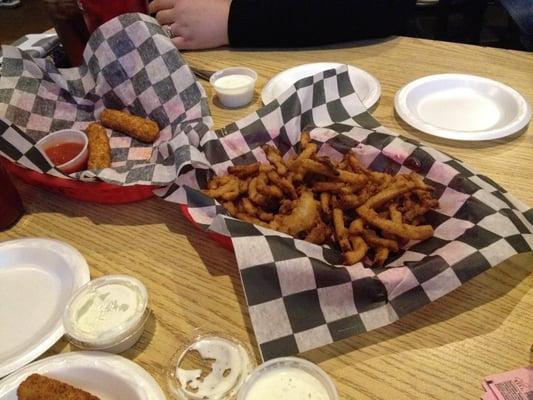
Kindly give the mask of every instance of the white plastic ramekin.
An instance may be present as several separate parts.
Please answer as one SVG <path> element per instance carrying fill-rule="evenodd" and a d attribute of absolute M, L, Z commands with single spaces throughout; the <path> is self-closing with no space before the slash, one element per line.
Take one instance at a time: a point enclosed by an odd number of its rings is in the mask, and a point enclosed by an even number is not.
<path fill-rule="evenodd" d="M 338 400 L 338 394 L 335 385 L 329 376 L 320 368 L 315 364 L 303 359 L 294 357 L 282 357 L 267 361 L 256 368 L 247 378 L 241 387 L 238 393 L 237 400 L 253 400 L 267 398 L 264 393 L 268 393 L 269 398 L 276 398 L 280 400 L 300 398 L 310 398 L 322 400 Z M 299 384 L 301 391 L 295 389 Z"/>
<path fill-rule="evenodd" d="M 242 107 L 250 103 L 253 97 L 257 77 L 257 73 L 252 69 L 244 67 L 229 67 L 216 72 L 211 76 L 210 81 L 211 84 L 215 89 L 218 98 L 223 106 L 230 108 L 235 108 Z M 228 82 L 227 78 L 235 78 L 232 82 Z"/>
<path fill-rule="evenodd" d="M 74 129 L 64 129 L 51 133 L 44 137 L 36 143 L 36 146 L 52 165 L 53 164 L 46 154 L 46 150 L 51 147 L 66 143 L 73 143 L 80 144 L 83 146 L 80 152 L 72 159 L 60 165 L 55 165 L 56 168 L 67 174 L 79 171 L 85 169 L 88 157 L 88 139 L 85 133 L 82 131 Z"/>
<path fill-rule="evenodd" d="M 91 281 L 76 291 L 64 311 L 63 322 L 68 340 L 77 347 L 87 350 L 97 350 L 118 353 L 125 351 L 134 345 L 139 339 L 142 334 L 150 313 L 148 306 L 148 294 L 145 286 L 138 279 L 125 275 L 107 275 Z"/>

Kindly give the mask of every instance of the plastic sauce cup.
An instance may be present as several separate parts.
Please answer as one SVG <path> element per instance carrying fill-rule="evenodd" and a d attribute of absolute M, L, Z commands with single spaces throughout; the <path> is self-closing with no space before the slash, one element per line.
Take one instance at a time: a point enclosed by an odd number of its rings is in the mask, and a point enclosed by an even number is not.
<path fill-rule="evenodd" d="M 123 352 L 133 346 L 139 339 L 142 334 L 150 313 L 148 306 L 148 296 L 146 288 L 138 279 L 125 275 L 108 275 L 91 281 L 77 290 L 64 311 L 63 322 L 67 337 L 70 342 L 81 349 L 105 351 L 115 353 Z"/>
<path fill-rule="evenodd" d="M 234 400 L 238 390 L 254 366 L 248 347 L 243 343 L 232 337 L 217 333 L 201 334 L 180 349 L 174 356 L 167 370 L 167 386 L 171 394 L 176 400 Z"/>
<path fill-rule="evenodd" d="M 231 67 L 215 72 L 210 79 L 210 83 L 215 89 L 218 98 L 223 106 L 230 108 L 236 108 L 245 106 L 251 102 L 254 92 L 257 77 L 257 73 L 251 69 L 243 67 Z"/>
<path fill-rule="evenodd" d="M 316 365 L 306 360 L 294 357 L 283 357 L 270 360 L 256 368 L 247 378 L 238 393 L 237 400 L 290 400 L 299 399 L 322 400 L 338 400 L 338 394 L 335 385 L 329 376 L 321 369 Z"/>
<path fill-rule="evenodd" d="M 69 129 L 59 130 L 46 136 L 37 142 L 36 146 L 52 165 L 66 174 L 68 174 L 86 169 L 88 154 L 88 139 L 85 133 L 79 130 Z M 61 162 L 53 162 L 57 157 L 64 160 Z M 62 156 L 66 156 L 65 160 Z"/>

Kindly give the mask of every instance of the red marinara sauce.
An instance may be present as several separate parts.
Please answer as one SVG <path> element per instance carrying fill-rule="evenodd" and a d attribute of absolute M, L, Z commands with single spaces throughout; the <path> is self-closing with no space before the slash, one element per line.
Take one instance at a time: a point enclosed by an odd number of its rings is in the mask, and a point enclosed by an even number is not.
<path fill-rule="evenodd" d="M 52 163 L 56 166 L 61 165 L 71 160 L 77 156 L 83 149 L 84 145 L 80 143 L 70 142 L 64 142 L 66 143 L 61 143 L 49 147 L 44 150 L 46 154 Z"/>

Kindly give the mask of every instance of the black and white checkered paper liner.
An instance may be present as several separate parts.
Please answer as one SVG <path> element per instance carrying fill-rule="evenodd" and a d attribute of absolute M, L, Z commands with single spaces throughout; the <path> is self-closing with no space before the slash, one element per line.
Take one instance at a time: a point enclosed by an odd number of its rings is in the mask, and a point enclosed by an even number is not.
<path fill-rule="evenodd" d="M 211 129 L 212 123 L 205 92 L 156 20 L 144 14 L 125 14 L 106 23 L 93 33 L 84 52 L 84 62 L 79 68 L 57 69 L 50 58 L 34 58 L 29 53 L 14 46 L 2 46 L 3 62 L 0 80 L 0 122 L 0 155 L 36 171 L 69 178 L 51 166 L 35 147 L 35 142 L 50 132 L 66 128 L 85 129 L 88 124 L 96 120 L 104 108 L 125 109 L 133 114 L 154 119 L 161 128 L 160 136 L 154 144 L 145 144 L 117 132 L 111 132 L 112 167 L 97 171 L 83 171 L 70 177 L 93 181 L 96 177 L 104 181 L 120 185 L 149 184 L 163 186 L 174 181 L 181 168 L 191 164 L 191 160 L 203 160 L 197 149 L 198 139 Z"/>
<path fill-rule="evenodd" d="M 48 55 L 52 50 L 60 45 L 59 39 L 56 33 L 43 33 L 39 34 L 30 34 L 23 36 L 11 44 L 20 49 L 25 51 L 29 54 L 34 57 L 44 57 Z M 3 58 L 0 50 L 0 66 L 1 66 Z"/>
<path fill-rule="evenodd" d="M 187 205 L 189 213 L 200 227 L 231 237 L 256 337 L 264 359 L 299 353 L 386 325 L 450 292 L 483 271 L 518 253 L 531 251 L 533 244 L 532 225 L 533 211 L 487 177 L 477 174 L 457 160 L 425 145 L 396 135 L 383 128 L 365 109 L 352 87 L 346 67 L 341 67 L 299 81 L 278 100 L 218 132 L 220 137 L 203 139 L 200 148 L 211 165 L 211 169 L 194 169 L 180 176 L 174 184 L 158 193 L 167 200 Z M 219 204 L 196 189 L 204 186 L 212 174 L 224 174 L 228 166 L 267 160 L 260 146 L 266 143 L 274 144 L 286 158 L 298 149 L 301 130 L 311 129 L 312 140 L 320 146 L 319 154 L 338 160 L 348 151 L 355 150 L 363 164 L 375 170 L 395 173 L 411 172 L 408 166 L 417 165 L 417 172 L 434 188 L 440 204 L 438 210 L 428 213 L 428 219 L 435 229 L 434 237 L 422 242 L 410 242 L 405 250 L 391 257 L 382 269 L 367 269 L 360 263 L 347 267 L 342 265 L 342 256 L 339 251 L 299 240 L 284 234 L 231 218 Z"/>

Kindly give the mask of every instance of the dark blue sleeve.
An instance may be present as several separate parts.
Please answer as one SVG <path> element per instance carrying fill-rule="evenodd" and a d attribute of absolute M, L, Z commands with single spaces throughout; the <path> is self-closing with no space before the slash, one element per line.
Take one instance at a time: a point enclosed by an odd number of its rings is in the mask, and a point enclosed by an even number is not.
<path fill-rule="evenodd" d="M 309 46 L 388 36 L 394 34 L 398 34 L 414 6 L 415 0 L 233 0 L 231 4 L 228 27 L 230 45 L 236 47 L 270 47 Z"/>

